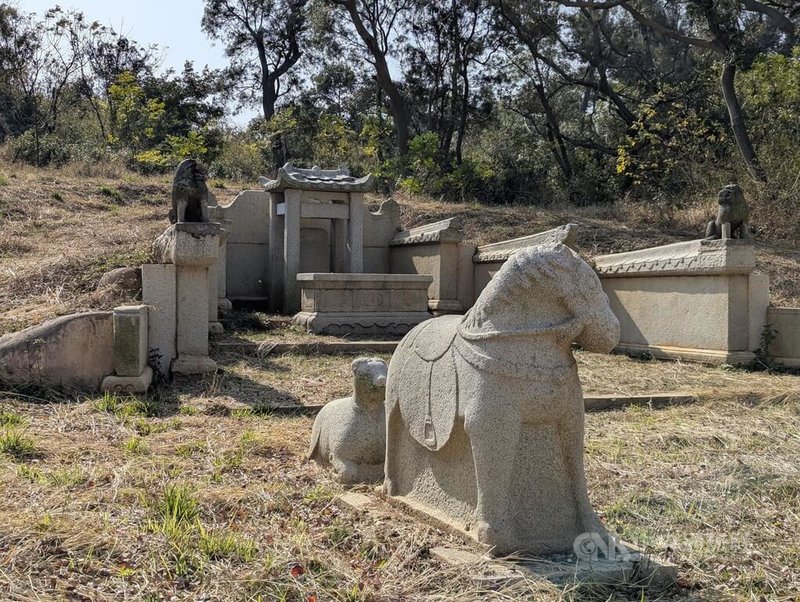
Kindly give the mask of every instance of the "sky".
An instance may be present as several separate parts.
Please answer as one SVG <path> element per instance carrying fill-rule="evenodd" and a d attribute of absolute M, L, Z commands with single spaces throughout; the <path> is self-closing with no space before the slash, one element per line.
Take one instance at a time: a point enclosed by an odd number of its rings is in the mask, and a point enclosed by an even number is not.
<path fill-rule="evenodd" d="M 193 61 L 198 71 L 207 65 L 213 68 L 224 67 L 227 63 L 222 45 L 209 39 L 201 29 L 201 22 L 204 6 L 203 0 L 17 0 L 16 5 L 20 11 L 37 13 L 40 17 L 47 10 L 57 5 L 66 10 L 73 9 L 82 12 L 89 21 L 97 21 L 134 40 L 144 47 L 153 44 L 159 45 L 162 69 L 171 68 L 181 72 L 185 60 Z M 247 111 L 233 118 L 236 124 L 245 125 L 256 111 Z"/>

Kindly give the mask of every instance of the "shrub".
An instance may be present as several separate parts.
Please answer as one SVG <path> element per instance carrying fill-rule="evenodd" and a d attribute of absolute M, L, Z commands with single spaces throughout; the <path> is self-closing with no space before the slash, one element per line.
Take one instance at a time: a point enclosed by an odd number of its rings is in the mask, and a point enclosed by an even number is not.
<path fill-rule="evenodd" d="M 59 136 L 49 133 L 39 134 L 32 128 L 11 141 L 13 160 L 22 162 L 39 167 L 51 165 L 59 166 L 68 162 L 70 158 L 68 147 Z"/>

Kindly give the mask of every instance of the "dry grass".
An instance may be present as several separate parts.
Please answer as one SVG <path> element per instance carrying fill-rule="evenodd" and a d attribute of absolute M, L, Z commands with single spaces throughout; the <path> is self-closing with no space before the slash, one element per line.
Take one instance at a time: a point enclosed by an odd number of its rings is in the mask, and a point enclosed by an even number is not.
<path fill-rule="evenodd" d="M 0 334 L 20 329 L 54 317 L 83 309 L 105 309 L 129 300 L 112 291 L 94 291 L 96 282 L 104 272 L 117 267 L 140 264 L 148 260 L 152 241 L 168 224 L 169 178 L 148 178 L 126 174 L 119 178 L 77 176 L 66 172 L 0 164 L 0 173 L 5 174 L 6 185 L 0 187 Z M 228 200 L 229 194 L 224 190 L 215 190 L 221 200 Z"/>
<path fill-rule="evenodd" d="M 342 490 L 324 469 L 304 460 L 312 419 L 273 416 L 265 407 L 276 402 L 320 403 L 350 392 L 350 355 L 314 356 L 219 357 L 225 373 L 158 391 L 143 401 L 112 396 L 37 404 L 9 395 L 0 397 L 2 422 L 30 439 L 37 453 L 31 456 L 0 455 L 0 484 L 9 493 L 0 512 L 0 595 L 3 599 L 168 600 L 403 600 L 510 600 L 715 599 L 722 594 L 748 599 L 789 600 L 800 594 L 800 550 L 794 536 L 800 528 L 800 472 L 795 462 L 800 453 L 800 406 L 796 376 L 763 375 L 676 363 L 638 362 L 623 357 L 578 353 L 579 368 L 586 391 L 618 393 L 715 382 L 714 400 L 657 410 L 638 408 L 587 415 L 587 467 L 591 496 L 607 524 L 625 538 L 679 563 L 684 590 L 642 593 L 635 587 L 558 586 L 527 581 L 501 591 L 484 590 L 469 579 L 476 567 L 448 568 L 429 556 L 428 550 L 435 545 L 464 545 L 449 534 L 425 525 L 378 500 L 377 511 L 359 515 L 339 508 L 332 501 Z"/>
<path fill-rule="evenodd" d="M 658 410 L 639 408 L 587 415 L 587 470 L 592 499 L 608 525 L 623 536 L 679 563 L 684 590 L 643 592 L 634 585 L 606 588 L 580 584 L 564 588 L 527 581 L 504 590 L 488 591 L 471 582 L 471 567 L 448 568 L 429 556 L 430 547 L 459 541 L 380 502 L 376 513 L 356 514 L 338 508 L 332 500 L 342 491 L 327 472 L 304 460 L 312 420 L 276 416 L 268 410 L 273 404 L 319 404 L 350 393 L 352 355 L 269 354 L 247 357 L 229 353 L 217 358 L 223 371 L 206 379 L 187 379 L 156 390 L 144 400 L 58 396 L 52 392 L 0 393 L 0 486 L 6 494 L 0 513 L 0 598 L 4 600 L 289 600 L 293 601 L 722 599 L 789 600 L 800 598 L 800 515 L 800 405 L 797 376 L 577 353 L 580 374 L 587 394 L 632 394 L 674 390 L 700 393 L 701 403 Z M 109 307 L 126 300 L 92 288 L 104 270 L 145 260 L 152 240 L 165 228 L 169 178 L 150 179 L 84 166 L 79 173 L 0 167 L 0 334 L 79 308 Z M 524 235 L 570 221 L 581 224 L 580 249 L 587 255 L 640 248 L 694 237 L 707 212 L 701 205 L 666 214 L 660 207 L 620 205 L 597 208 L 491 207 L 402 199 L 407 227 L 463 213 L 466 237 L 482 243 Z M 759 243 L 759 261 L 771 273 L 773 302 L 798 305 L 798 252 Z M 239 317 L 232 325 L 238 336 L 298 342 L 307 338 L 274 316 Z M 235 195 L 235 187 L 215 191 L 224 203 Z"/>
<path fill-rule="evenodd" d="M 103 167 L 73 166 L 66 170 L 36 169 L 0 163 L 5 185 L 0 186 L 0 334 L 35 325 L 53 317 L 84 309 L 108 309 L 130 300 L 116 290 L 94 291 L 96 281 L 105 271 L 119 267 L 147 262 L 152 241 L 166 228 L 169 199 L 169 177 L 145 177 L 121 170 L 118 166 Z M 586 257 L 613 252 L 619 252 L 696 238 L 713 209 L 713 201 L 675 209 L 661 205 L 621 203 L 607 206 L 580 207 L 482 206 L 478 204 L 451 203 L 399 195 L 404 227 L 413 227 L 459 214 L 466 239 L 478 243 L 488 243 L 530 234 L 570 222 L 580 224 L 579 249 Z M 800 305 L 800 253 L 785 245 L 761 240 L 757 250 L 760 267 L 770 274 L 773 305 Z M 222 204 L 230 203 L 241 186 L 215 181 L 213 191 Z"/>

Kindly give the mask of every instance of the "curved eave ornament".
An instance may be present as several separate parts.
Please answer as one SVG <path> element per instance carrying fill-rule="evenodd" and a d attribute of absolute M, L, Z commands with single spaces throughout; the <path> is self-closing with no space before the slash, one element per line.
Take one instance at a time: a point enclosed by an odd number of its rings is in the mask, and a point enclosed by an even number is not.
<path fill-rule="evenodd" d="M 261 176 L 258 180 L 267 192 L 279 192 L 289 189 L 296 189 L 335 192 L 368 192 L 374 189 L 374 178 L 372 174 L 359 178 L 350 175 L 349 170 L 345 167 L 341 167 L 335 170 L 324 170 L 317 166 L 310 169 L 297 168 L 288 162 L 278 170 L 277 178 L 273 180 Z"/>

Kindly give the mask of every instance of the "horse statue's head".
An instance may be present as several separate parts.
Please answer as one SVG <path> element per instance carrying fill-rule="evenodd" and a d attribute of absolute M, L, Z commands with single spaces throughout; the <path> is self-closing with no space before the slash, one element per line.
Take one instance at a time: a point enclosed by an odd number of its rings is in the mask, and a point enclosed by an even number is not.
<path fill-rule="evenodd" d="M 619 322 L 612 312 L 607 298 L 593 269 L 568 247 L 562 244 L 524 248 L 509 258 L 480 295 L 472 309 L 465 316 L 459 332 L 467 339 L 480 339 L 506 335 L 558 334 L 590 351 L 609 352 L 619 341 Z"/>

